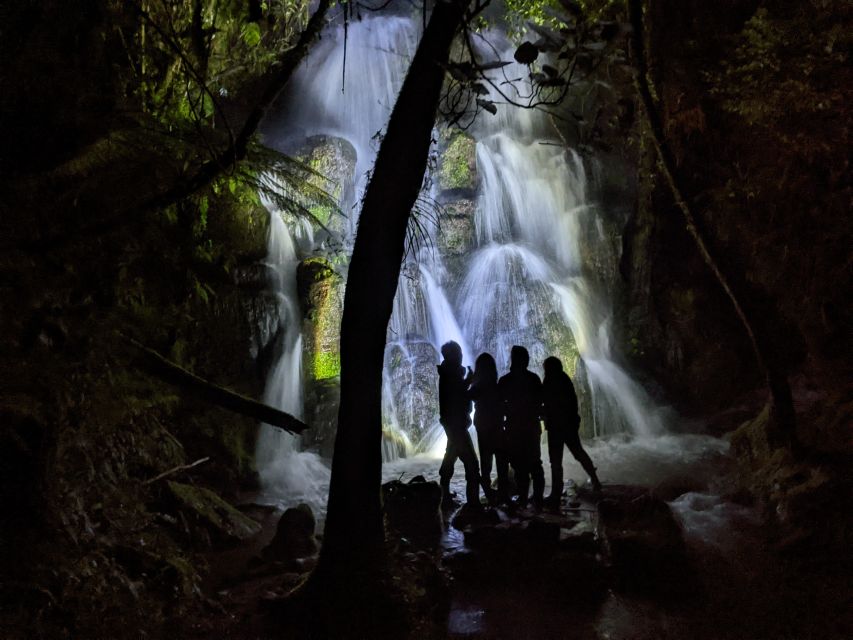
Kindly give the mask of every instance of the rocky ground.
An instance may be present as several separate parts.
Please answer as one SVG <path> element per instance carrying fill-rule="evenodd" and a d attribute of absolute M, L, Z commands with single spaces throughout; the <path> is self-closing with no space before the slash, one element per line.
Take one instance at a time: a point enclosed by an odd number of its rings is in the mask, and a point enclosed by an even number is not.
<path fill-rule="evenodd" d="M 458 506 L 441 510 L 439 489 L 435 483 L 418 476 L 408 482 L 392 481 L 384 487 L 389 542 L 394 570 L 393 584 L 410 608 L 408 638 L 593 638 L 601 640 L 666 639 L 844 638 L 853 630 L 853 618 L 844 603 L 849 601 L 849 578 L 842 558 L 829 565 L 826 560 L 783 552 L 750 507 L 694 491 L 680 492 L 675 481 L 653 488 L 607 483 L 601 495 L 571 484 L 559 507 L 545 509 L 508 507 L 473 510 Z M 180 622 L 182 638 L 289 638 L 281 613 L 291 591 L 305 579 L 317 559 L 314 516 L 304 506 L 280 513 L 266 507 L 248 505 L 242 510 L 264 525 L 260 533 L 236 548 L 211 553 L 205 606 Z"/>

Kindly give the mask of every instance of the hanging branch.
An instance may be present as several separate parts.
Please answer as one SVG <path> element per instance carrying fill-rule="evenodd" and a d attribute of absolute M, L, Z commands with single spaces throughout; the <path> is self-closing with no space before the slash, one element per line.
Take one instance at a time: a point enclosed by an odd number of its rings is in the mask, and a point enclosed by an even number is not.
<path fill-rule="evenodd" d="M 677 206 L 684 216 L 687 230 L 694 241 L 704 262 L 712 272 L 731 303 L 750 341 L 758 366 L 765 378 L 771 397 L 771 404 L 777 426 L 790 447 L 796 452 L 799 448 L 796 433 L 795 415 L 790 387 L 786 375 L 775 362 L 767 347 L 756 335 L 752 321 L 731 287 L 729 279 L 723 272 L 713 256 L 677 181 L 674 157 L 667 142 L 662 121 L 652 96 L 644 39 L 643 0 L 627 0 L 630 22 L 632 26 L 631 45 L 635 67 L 635 84 L 642 104 L 664 176 Z"/>

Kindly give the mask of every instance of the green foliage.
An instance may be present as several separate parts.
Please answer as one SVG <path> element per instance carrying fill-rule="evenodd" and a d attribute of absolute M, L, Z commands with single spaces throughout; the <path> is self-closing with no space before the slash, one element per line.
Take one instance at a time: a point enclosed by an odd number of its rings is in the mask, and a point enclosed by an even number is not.
<path fill-rule="evenodd" d="M 807 132 L 814 123 L 834 113 L 844 112 L 847 88 L 835 82 L 836 70 L 849 62 L 849 52 L 853 37 L 843 21 L 834 17 L 843 15 L 842 3 L 829 1 L 823 11 L 778 15 L 765 8 L 759 8 L 747 22 L 735 40 L 733 56 L 724 58 L 719 69 L 705 74 L 705 79 L 713 85 L 712 93 L 721 99 L 722 109 L 741 118 L 748 124 L 766 129 L 785 144 L 796 145 L 808 156 L 821 150 L 815 147 L 817 140 Z M 801 132 L 792 136 L 788 131 Z"/>

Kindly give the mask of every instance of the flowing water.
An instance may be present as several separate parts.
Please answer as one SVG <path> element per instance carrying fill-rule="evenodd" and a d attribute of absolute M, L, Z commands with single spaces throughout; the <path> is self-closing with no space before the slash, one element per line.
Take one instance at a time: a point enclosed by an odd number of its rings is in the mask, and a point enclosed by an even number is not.
<path fill-rule="evenodd" d="M 452 255 L 440 249 L 444 228 L 426 223 L 429 237 L 404 265 L 388 335 L 383 386 L 384 453 L 389 473 L 418 468 L 425 455 L 431 462 L 444 448 L 444 435 L 437 421 L 437 365 L 441 344 L 453 339 L 462 346 L 465 365 L 472 365 L 476 355 L 486 350 L 495 356 L 500 371 L 507 371 L 510 347 L 521 343 L 531 352 L 531 368 L 540 372 L 543 358 L 558 354 L 575 379 L 590 422 L 589 435 L 634 434 L 620 442 L 639 451 L 666 450 L 656 437 L 666 432 L 666 416 L 622 366 L 611 344 L 611 306 L 605 280 L 591 267 L 594 258 L 613 255 L 603 231 L 592 178 L 587 173 L 587 161 L 563 145 L 544 114 L 501 105 L 496 117 L 483 112 L 470 132 L 476 143 L 477 187 L 473 202 L 473 224 L 464 239 L 465 250 Z M 422 29 L 420 21 L 397 16 L 372 16 L 349 25 L 346 43 L 346 71 L 343 75 L 344 40 L 341 26 L 320 41 L 290 85 L 286 106 L 267 127 L 267 142 L 288 151 L 312 136 L 322 135 L 345 139 L 356 151 L 353 188 L 341 190 L 341 207 L 348 217 L 340 229 L 345 249 L 353 245 L 359 202 L 378 147 L 377 138 L 386 122 Z M 302 416 L 301 319 L 294 285 L 297 261 L 311 250 L 310 228 L 292 224 L 289 230 L 278 215 L 272 215 L 268 260 L 273 286 L 279 298 L 278 321 L 279 359 L 270 375 L 265 400 L 297 416 Z M 329 471 L 318 455 L 300 450 L 298 439 L 265 426 L 258 444 L 257 461 L 267 496 L 284 504 L 306 501 L 323 511 Z M 448 200 L 433 182 L 425 197 Z M 526 76 L 526 68 L 507 68 L 509 77 Z M 509 47 L 503 59 L 513 59 Z"/>

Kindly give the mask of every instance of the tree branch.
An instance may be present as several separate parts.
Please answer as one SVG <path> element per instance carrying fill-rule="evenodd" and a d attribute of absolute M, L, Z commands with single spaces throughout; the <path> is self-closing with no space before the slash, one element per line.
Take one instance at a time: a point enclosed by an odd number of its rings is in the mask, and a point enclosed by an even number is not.
<path fill-rule="evenodd" d="M 161 379 L 189 392 L 199 399 L 281 429 L 292 434 L 298 434 L 310 427 L 294 417 L 273 407 L 246 397 L 212 383 L 183 368 L 132 338 L 127 338 L 145 357 L 146 369 Z"/>

